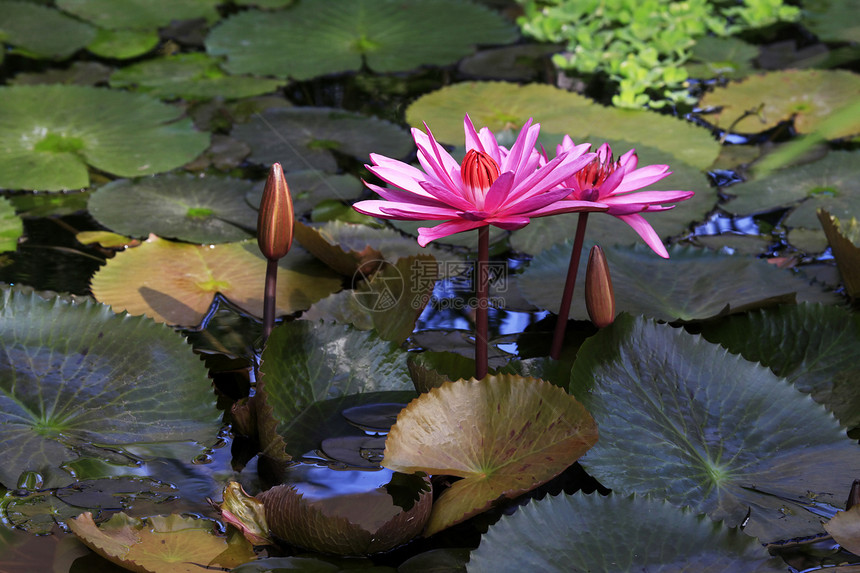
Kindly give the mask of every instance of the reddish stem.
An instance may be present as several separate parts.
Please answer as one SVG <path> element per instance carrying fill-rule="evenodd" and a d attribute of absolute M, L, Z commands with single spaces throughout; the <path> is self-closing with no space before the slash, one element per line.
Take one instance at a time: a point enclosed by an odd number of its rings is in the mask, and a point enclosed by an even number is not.
<path fill-rule="evenodd" d="M 488 311 L 489 271 L 488 267 L 489 251 L 489 226 L 478 227 L 478 254 L 475 277 L 477 282 L 476 287 L 477 301 L 476 316 L 475 341 L 476 379 L 483 379 L 488 374 Z"/>
<path fill-rule="evenodd" d="M 588 212 L 580 212 L 578 220 L 574 243 L 571 254 L 565 285 L 554 332 L 550 354 L 551 358 L 558 360 L 561 354 L 572 298 L 577 276 L 588 216 Z"/>
<path fill-rule="evenodd" d="M 263 343 L 264 345 L 272 331 L 274 324 L 276 305 L 276 291 L 278 267 L 278 261 L 269 259 L 267 263 L 264 297 L 263 336 Z"/>

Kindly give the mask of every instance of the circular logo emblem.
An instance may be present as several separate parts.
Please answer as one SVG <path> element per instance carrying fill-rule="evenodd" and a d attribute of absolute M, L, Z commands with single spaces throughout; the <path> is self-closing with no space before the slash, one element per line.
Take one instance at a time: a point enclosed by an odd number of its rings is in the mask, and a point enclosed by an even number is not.
<path fill-rule="evenodd" d="M 363 309 L 373 312 L 385 311 L 395 306 L 403 295 L 405 288 L 405 282 L 399 269 L 383 260 L 371 260 L 361 264 L 354 274 L 353 279 L 353 285 L 359 285 L 352 292 L 356 301 Z"/>

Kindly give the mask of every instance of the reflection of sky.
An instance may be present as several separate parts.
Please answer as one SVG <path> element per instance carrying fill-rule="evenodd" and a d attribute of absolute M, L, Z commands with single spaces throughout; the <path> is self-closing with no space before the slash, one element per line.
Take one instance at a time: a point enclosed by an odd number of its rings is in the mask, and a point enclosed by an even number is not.
<path fill-rule="evenodd" d="M 295 487 L 297 491 L 309 500 L 314 500 L 344 495 L 369 492 L 387 484 L 391 479 L 393 471 L 385 469 L 361 471 L 355 470 L 337 470 L 325 466 L 306 464 L 299 464 L 288 469 L 284 483 Z"/>

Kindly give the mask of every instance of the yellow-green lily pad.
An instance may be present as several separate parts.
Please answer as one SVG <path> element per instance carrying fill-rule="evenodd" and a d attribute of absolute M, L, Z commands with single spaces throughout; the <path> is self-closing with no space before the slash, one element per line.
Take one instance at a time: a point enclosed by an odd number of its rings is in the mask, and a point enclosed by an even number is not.
<path fill-rule="evenodd" d="M 16 215 L 15 210 L 11 203 L 4 197 L 0 197 L 0 252 L 7 251 L 14 251 L 17 247 L 18 240 L 23 233 L 23 223 L 20 217 Z"/>
<path fill-rule="evenodd" d="M 580 403 L 561 389 L 542 380 L 511 375 L 496 375 L 480 380 L 472 379 L 446 383 L 423 394 L 402 410 L 388 436 L 382 466 L 404 473 L 421 472 L 462 477 L 436 500 L 425 533 L 430 535 L 486 510 L 499 497 L 513 497 L 526 492 L 555 477 L 589 450 L 597 440 L 597 427 L 590 415 Z"/>

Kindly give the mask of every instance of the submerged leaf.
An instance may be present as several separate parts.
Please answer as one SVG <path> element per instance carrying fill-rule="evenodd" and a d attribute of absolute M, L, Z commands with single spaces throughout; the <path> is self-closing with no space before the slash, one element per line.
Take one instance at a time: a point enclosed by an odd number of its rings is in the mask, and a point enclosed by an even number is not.
<path fill-rule="evenodd" d="M 387 439 L 383 466 L 404 473 L 422 472 L 462 477 L 436 500 L 425 534 L 430 535 L 486 510 L 499 497 L 516 497 L 555 477 L 579 458 L 597 441 L 597 428 L 592 418 L 579 402 L 559 388 L 541 380 L 510 375 L 496 375 L 480 380 L 473 379 L 447 383 L 422 395 L 401 412 Z"/>

